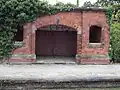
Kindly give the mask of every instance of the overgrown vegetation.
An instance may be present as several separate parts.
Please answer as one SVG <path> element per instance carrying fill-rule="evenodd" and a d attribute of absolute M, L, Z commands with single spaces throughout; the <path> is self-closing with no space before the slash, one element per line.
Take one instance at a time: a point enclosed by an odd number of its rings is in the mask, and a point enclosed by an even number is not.
<path fill-rule="evenodd" d="M 59 11 L 69 11 L 71 7 L 76 7 L 75 5 L 68 3 L 69 4 L 58 3 L 55 5 L 49 5 L 47 2 L 38 0 L 0 0 L 0 59 L 2 59 L 2 60 L 6 58 L 9 58 L 11 55 L 11 53 L 14 48 L 14 35 L 17 30 L 18 27 L 23 25 L 26 21 L 27 22 L 31 21 L 40 16 L 47 14 L 54 14 Z"/>
<path fill-rule="evenodd" d="M 120 23 L 113 23 L 112 25 L 112 29 L 111 34 L 112 32 L 111 37 L 111 56 L 114 62 L 120 62 Z"/>
<path fill-rule="evenodd" d="M 112 21 L 112 17 L 113 11 L 112 7 L 108 7 L 106 10 L 105 14 L 107 18 L 107 21 L 110 27 L 111 27 Z"/>

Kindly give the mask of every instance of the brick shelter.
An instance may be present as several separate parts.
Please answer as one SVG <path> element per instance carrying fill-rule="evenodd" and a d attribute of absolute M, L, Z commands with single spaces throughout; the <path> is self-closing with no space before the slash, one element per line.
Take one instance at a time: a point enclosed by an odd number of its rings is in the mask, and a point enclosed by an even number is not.
<path fill-rule="evenodd" d="M 110 34 L 109 24 L 107 23 L 107 19 L 105 13 L 105 9 L 95 8 L 82 9 L 80 8 L 74 8 L 76 9 L 72 9 L 68 12 L 60 12 L 53 15 L 48 15 L 40 17 L 39 17 L 35 20 L 29 23 L 26 23 L 21 31 L 17 32 L 18 41 L 21 41 L 22 46 L 18 48 L 15 49 L 11 58 L 10 57 L 10 62 L 36 62 L 37 60 L 37 56 L 41 57 L 42 56 L 57 56 L 70 57 L 74 57 L 76 62 L 82 64 L 106 64 L 110 63 L 108 54 L 109 50 L 109 32 Z"/>

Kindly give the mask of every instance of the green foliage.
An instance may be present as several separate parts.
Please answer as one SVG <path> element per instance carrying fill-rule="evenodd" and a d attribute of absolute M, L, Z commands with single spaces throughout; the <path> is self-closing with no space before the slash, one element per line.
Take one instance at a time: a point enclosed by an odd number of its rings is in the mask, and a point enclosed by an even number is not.
<path fill-rule="evenodd" d="M 120 11 L 119 9 L 115 16 L 116 20 L 116 21 L 120 23 Z"/>
<path fill-rule="evenodd" d="M 100 7 L 106 7 L 116 5 L 120 4 L 120 0 L 98 0 L 94 3 L 96 4 Z"/>
<path fill-rule="evenodd" d="M 96 3 L 91 3 L 91 1 L 88 1 L 84 2 L 84 3 L 82 7 L 86 8 L 87 7 L 98 7 L 100 6 Z"/>
<path fill-rule="evenodd" d="M 71 7 L 76 7 L 76 6 L 72 4 L 68 4 L 58 3 L 56 5 L 52 5 L 54 6 L 48 4 L 47 2 L 38 0 L 0 0 L 0 59 L 7 58 L 9 58 L 11 55 L 14 48 L 14 39 L 13 41 L 14 36 L 17 31 L 17 27 L 22 25 L 27 22 L 29 22 L 40 16 L 42 16 L 48 14 L 54 14 L 60 11 L 69 11 Z"/>
<path fill-rule="evenodd" d="M 90 1 L 86 1 L 86 3 L 85 1 L 82 7 L 92 7 L 93 5 Z"/>
<path fill-rule="evenodd" d="M 106 13 L 107 20 L 111 28 L 112 21 L 112 17 L 113 11 L 112 7 L 108 7 L 106 10 L 105 15 Z"/>
<path fill-rule="evenodd" d="M 112 23 L 112 27 L 111 34 L 112 32 L 111 37 L 111 55 L 112 59 L 116 61 L 116 62 L 119 61 L 120 63 L 120 23 L 114 23 L 113 25 Z"/>
<path fill-rule="evenodd" d="M 114 11 L 113 15 L 113 19 L 115 22 L 119 22 L 120 24 L 120 4 L 116 5 L 113 5 Z"/>

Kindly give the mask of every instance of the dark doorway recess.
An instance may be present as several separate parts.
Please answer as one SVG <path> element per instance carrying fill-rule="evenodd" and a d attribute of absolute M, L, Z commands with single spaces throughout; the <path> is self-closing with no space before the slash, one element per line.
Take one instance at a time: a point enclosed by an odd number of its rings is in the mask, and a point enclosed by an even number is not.
<path fill-rule="evenodd" d="M 23 27 L 18 26 L 17 32 L 15 33 L 14 40 L 17 41 L 21 41 L 22 43 L 23 39 Z"/>
<path fill-rule="evenodd" d="M 102 29 L 101 31 L 102 28 L 94 25 L 90 27 L 90 30 L 89 34 L 90 32 L 89 37 L 89 42 L 92 43 L 101 43 L 101 33 Z"/>
<path fill-rule="evenodd" d="M 71 57 L 76 55 L 77 47 L 77 32 L 75 31 L 64 30 L 64 31 L 47 30 L 42 30 L 40 29 L 36 31 L 36 55 L 39 56 L 58 56 Z"/>

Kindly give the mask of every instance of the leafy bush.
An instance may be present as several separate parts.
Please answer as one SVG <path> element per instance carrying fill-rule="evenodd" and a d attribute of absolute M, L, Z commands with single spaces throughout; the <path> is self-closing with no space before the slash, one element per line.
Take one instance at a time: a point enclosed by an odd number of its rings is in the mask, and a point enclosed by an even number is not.
<path fill-rule="evenodd" d="M 112 26 L 111 30 L 112 28 L 111 33 L 111 43 L 110 41 L 111 47 L 111 57 L 114 62 L 120 62 L 120 23 L 113 23 Z"/>

